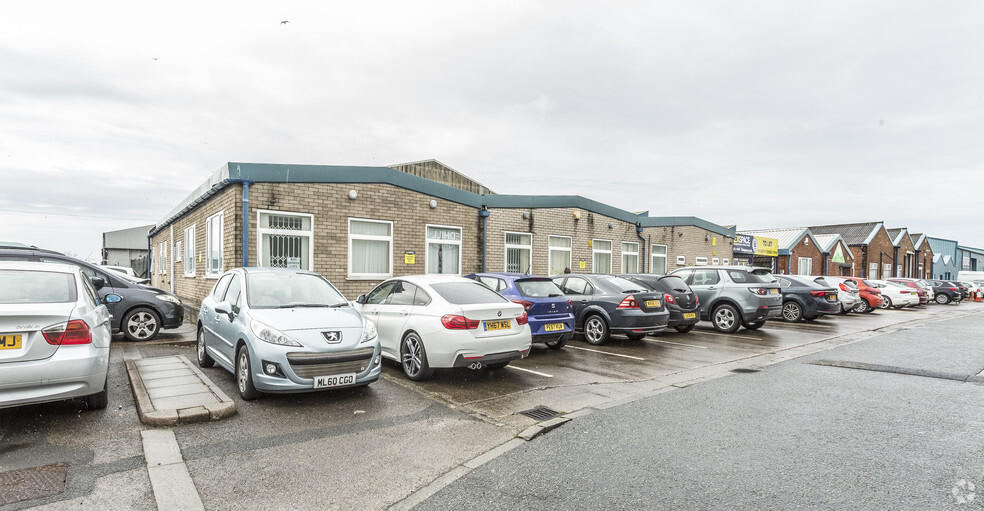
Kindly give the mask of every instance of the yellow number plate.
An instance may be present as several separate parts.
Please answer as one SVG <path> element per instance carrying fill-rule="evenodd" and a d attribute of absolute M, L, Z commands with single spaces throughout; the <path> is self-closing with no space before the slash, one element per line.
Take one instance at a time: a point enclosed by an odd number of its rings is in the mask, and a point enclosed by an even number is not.
<path fill-rule="evenodd" d="M 695 319 L 696 317 L 696 313 L 684 313 L 683 316 L 684 319 Z"/>
<path fill-rule="evenodd" d="M 646 302 L 645 303 L 647 307 L 660 307 L 661 303 L 659 300 L 646 300 Z"/>
<path fill-rule="evenodd" d="M 544 325 L 544 330 L 549 332 L 550 331 L 557 331 L 564 330 L 565 327 L 563 323 L 558 323 L 554 324 L 548 324 Z"/>
<path fill-rule="evenodd" d="M 505 329 L 509 329 L 511 324 L 511 320 L 501 320 L 497 321 L 485 321 L 485 330 L 488 331 Z"/>
<path fill-rule="evenodd" d="M 22 349 L 22 335 L 0 335 L 0 349 Z"/>
<path fill-rule="evenodd" d="M 778 294 L 780 290 L 773 288 L 771 289 L 770 290 L 770 294 Z"/>

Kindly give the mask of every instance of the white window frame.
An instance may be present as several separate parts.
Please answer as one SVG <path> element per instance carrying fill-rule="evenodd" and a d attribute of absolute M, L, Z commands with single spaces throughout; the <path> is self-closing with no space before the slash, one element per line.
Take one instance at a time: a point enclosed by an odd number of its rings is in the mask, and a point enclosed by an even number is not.
<path fill-rule="evenodd" d="M 177 241 L 175 244 L 174 252 L 173 254 L 174 262 L 182 262 L 182 255 L 183 241 Z"/>
<path fill-rule="evenodd" d="M 432 224 L 425 224 L 425 242 L 426 244 L 424 256 L 424 264 L 426 273 L 430 273 L 427 257 L 430 252 L 430 245 L 433 243 L 447 245 L 458 245 L 458 271 L 456 274 L 460 276 L 462 273 L 462 247 L 463 229 L 459 226 L 455 226 Z M 428 231 L 431 227 L 442 229 L 453 229 L 458 231 L 458 240 L 442 240 L 432 239 L 428 237 Z M 444 273 L 450 275 L 455 275 L 450 273 Z"/>
<path fill-rule="evenodd" d="M 507 231 L 503 232 L 504 248 L 503 271 L 508 272 L 508 253 L 510 249 L 527 250 L 529 255 L 530 264 L 532 265 L 533 260 L 532 256 L 533 236 L 533 232 Z M 519 245 L 506 243 L 506 240 L 509 234 L 524 235 L 528 235 L 530 240 L 530 245 Z M 520 272 L 524 269 L 520 268 Z M 529 271 L 533 271 L 531 267 Z"/>
<path fill-rule="evenodd" d="M 812 276 L 812 258 L 804 257 L 798 257 L 797 262 L 797 275 L 806 276 Z M 804 268 L 804 262 L 806 262 L 807 272 L 805 273 L 803 272 Z"/>
<path fill-rule="evenodd" d="M 729 261 L 730 262 L 728 258 L 723 258 L 722 261 L 722 265 L 726 266 L 729 265 Z"/>
<path fill-rule="evenodd" d="M 168 242 L 163 240 L 160 244 L 159 252 L 161 260 L 160 274 L 167 275 L 167 248 Z"/>
<path fill-rule="evenodd" d="M 256 263 L 258 267 L 263 267 L 263 262 L 262 258 L 263 250 L 263 236 L 268 234 L 277 235 L 304 236 L 308 238 L 308 267 L 300 269 L 311 271 L 313 270 L 314 255 L 314 215 L 305 213 L 274 210 L 261 209 L 257 211 L 257 236 Z M 307 217 L 310 221 L 310 230 L 291 230 L 268 228 L 262 228 L 261 216 L 265 214 L 270 214 L 288 216 Z"/>
<path fill-rule="evenodd" d="M 684 255 L 678 255 L 676 260 L 676 264 L 679 266 L 685 266 L 686 264 L 686 256 Z"/>
<path fill-rule="evenodd" d="M 866 278 L 877 279 L 879 271 L 879 263 L 875 262 L 871 262 L 873 263 L 869 263 L 869 267 L 868 274 Z"/>
<path fill-rule="evenodd" d="M 654 261 L 657 257 L 663 259 L 663 266 L 665 273 L 669 273 L 668 260 L 668 248 L 666 245 L 656 244 L 651 244 L 650 249 L 650 273 L 655 273 L 656 264 L 655 266 Z M 657 253 L 652 247 L 662 247 L 663 249 L 662 253 Z M 679 259 L 678 262 L 679 265 Z"/>
<path fill-rule="evenodd" d="M 394 234 L 393 221 L 348 217 L 348 253 L 347 257 L 348 263 L 347 271 L 348 279 L 357 280 L 377 280 L 392 277 L 394 269 L 393 266 L 393 240 Z M 352 243 L 353 239 L 361 239 L 375 241 L 386 241 L 389 245 L 389 273 L 354 273 L 352 269 Z M 353 221 L 375 223 L 382 223 L 390 225 L 390 236 L 360 235 L 353 235 L 351 232 L 351 224 Z"/>
<path fill-rule="evenodd" d="M 707 265 L 708 263 L 708 258 L 706 257 L 695 257 L 695 265 Z"/>
<path fill-rule="evenodd" d="M 554 251 L 567 253 L 567 261 L 566 268 L 573 271 L 572 264 L 572 258 L 573 238 L 569 236 L 552 235 L 548 235 L 548 273 L 550 269 L 550 262 L 552 259 L 552 254 Z M 555 247 L 550 244 L 550 238 L 565 239 L 569 241 L 569 247 Z"/>
<path fill-rule="evenodd" d="M 206 236 L 205 259 L 205 278 L 216 279 L 220 277 L 224 271 L 224 210 L 219 212 L 206 218 Z M 219 258 L 219 267 L 213 271 L 210 266 L 211 259 L 210 254 L 213 243 L 217 243 Z M 213 221 L 217 220 L 218 226 L 218 233 L 214 232 Z"/>
<path fill-rule="evenodd" d="M 638 273 L 639 269 L 639 250 L 640 246 L 638 242 L 629 242 L 623 241 L 621 244 L 621 273 Z M 627 268 L 625 257 L 627 255 L 634 255 L 636 260 L 635 267 L 631 269 Z M 626 251 L 626 245 L 635 245 L 635 251 L 630 250 Z"/>
<path fill-rule="evenodd" d="M 196 232 L 196 225 L 192 225 L 184 230 L 184 246 L 183 248 L 185 252 L 184 259 L 184 276 L 189 277 L 194 277 L 196 274 L 195 244 L 196 244 L 195 236 Z"/>
<path fill-rule="evenodd" d="M 715 257 L 711 260 L 712 265 L 720 265 L 720 261 L 719 258 Z"/>
<path fill-rule="evenodd" d="M 592 239 L 592 273 L 601 273 L 608 274 L 613 273 L 613 261 L 612 252 L 613 244 L 612 240 L 600 239 Z M 609 257 L 609 267 L 607 271 L 600 272 L 596 265 L 595 256 L 598 254 L 607 254 Z M 600 241 L 609 243 L 609 250 L 599 250 L 596 243 Z"/>

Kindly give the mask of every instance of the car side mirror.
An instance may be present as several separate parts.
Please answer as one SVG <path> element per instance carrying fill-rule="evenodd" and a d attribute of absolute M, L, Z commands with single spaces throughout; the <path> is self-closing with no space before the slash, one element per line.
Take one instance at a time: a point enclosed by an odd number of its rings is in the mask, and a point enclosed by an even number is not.
<path fill-rule="evenodd" d="M 100 277 L 94 277 L 90 279 L 93 286 L 96 290 L 99 290 L 105 287 L 106 283 L 104 279 Z"/>
<path fill-rule="evenodd" d="M 117 303 L 121 301 L 122 301 L 122 297 L 120 295 L 111 293 L 103 297 L 103 302 L 106 303 Z"/>
<path fill-rule="evenodd" d="M 356 303 L 363 304 L 365 303 L 366 299 L 366 295 L 359 295 L 356 299 Z"/>
<path fill-rule="evenodd" d="M 220 314 L 226 314 L 231 322 L 235 316 L 232 305 L 229 301 L 223 301 L 215 304 L 215 311 Z"/>

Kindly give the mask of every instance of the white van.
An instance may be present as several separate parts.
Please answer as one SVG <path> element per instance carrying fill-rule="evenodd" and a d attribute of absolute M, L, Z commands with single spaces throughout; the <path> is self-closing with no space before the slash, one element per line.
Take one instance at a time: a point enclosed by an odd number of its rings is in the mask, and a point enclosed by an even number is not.
<path fill-rule="evenodd" d="M 978 281 L 984 281 L 984 271 L 959 271 L 956 280 L 961 281 L 975 282 Z"/>

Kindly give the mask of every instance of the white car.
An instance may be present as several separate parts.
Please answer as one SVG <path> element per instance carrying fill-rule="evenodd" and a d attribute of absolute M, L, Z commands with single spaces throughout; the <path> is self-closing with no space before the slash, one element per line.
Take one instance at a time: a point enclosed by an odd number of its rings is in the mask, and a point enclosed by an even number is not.
<path fill-rule="evenodd" d="M 128 267 L 117 266 L 107 265 L 102 265 L 103 268 L 109 269 L 122 274 L 132 277 L 137 277 L 133 269 Z"/>
<path fill-rule="evenodd" d="M 894 307 L 899 309 L 919 305 L 918 291 L 901 283 L 881 280 L 870 279 L 866 279 L 868 283 L 872 284 L 880 290 L 882 294 L 883 302 L 879 307 L 885 309 Z"/>
<path fill-rule="evenodd" d="M 840 314 L 846 314 L 851 311 L 860 299 L 859 292 L 854 283 L 834 276 L 823 276 L 817 277 L 813 280 L 819 284 L 837 289 L 838 294 L 838 298 L 841 304 Z"/>
<path fill-rule="evenodd" d="M 400 362 L 405 374 L 414 381 L 432 378 L 435 368 L 464 368 L 479 369 L 485 365 L 494 369 L 504 367 L 513 360 L 526 357 L 529 353 L 532 337 L 524 307 L 508 300 L 478 282 L 458 276 L 440 275 L 421 275 L 392 278 L 384 281 L 369 293 L 358 297 L 354 307 L 376 324 L 383 357 Z"/>
<path fill-rule="evenodd" d="M 107 381 L 111 338 L 110 315 L 106 306 L 99 302 L 96 286 L 75 266 L 53 263 L 0 261 L 0 408 L 82 398 L 90 409 L 102 409 L 108 405 Z M 120 301 L 120 295 L 107 294 L 106 301 Z M 104 282 L 99 278 L 94 281 L 101 286 Z"/>

